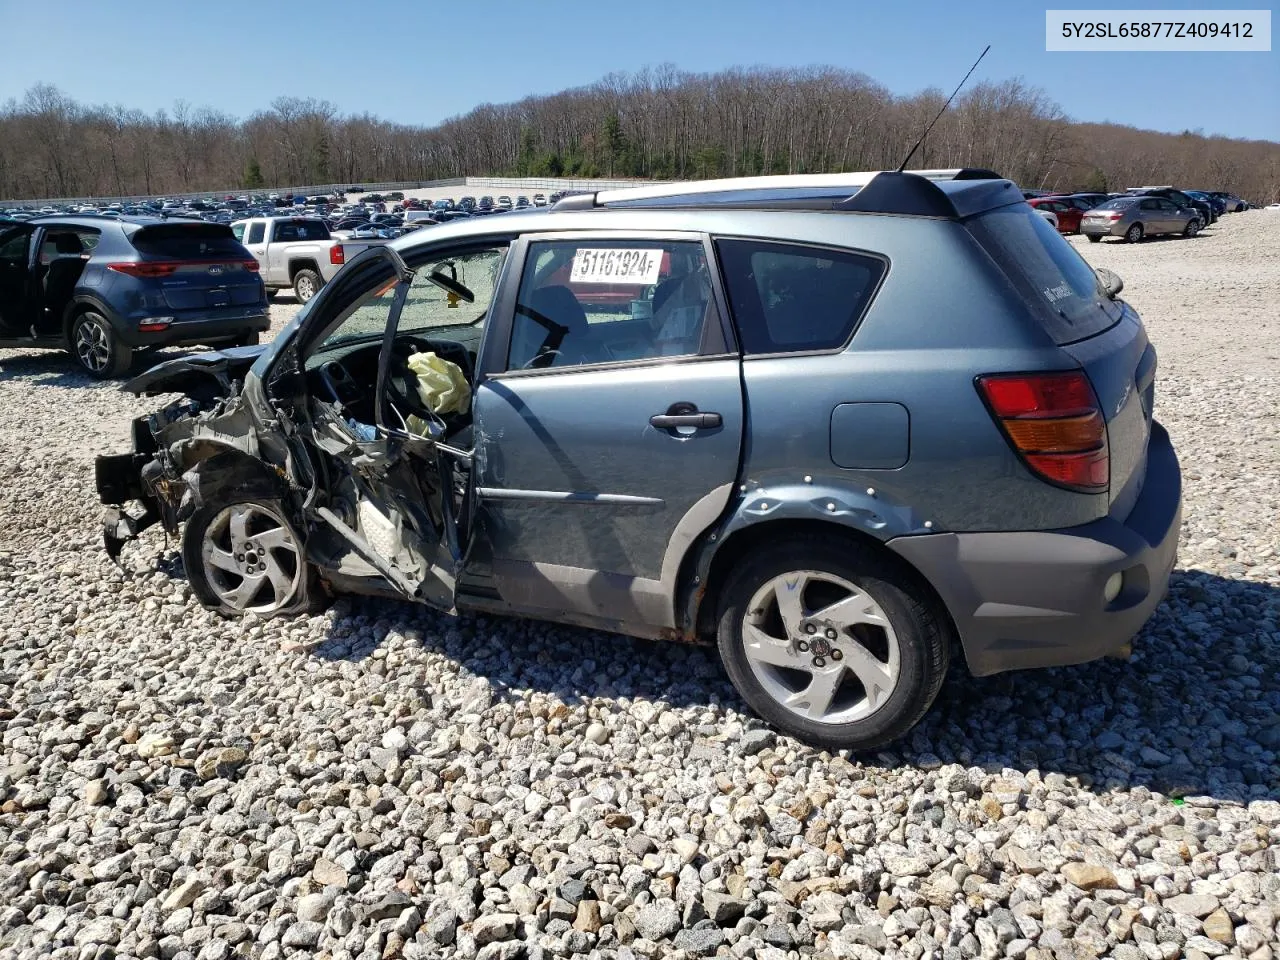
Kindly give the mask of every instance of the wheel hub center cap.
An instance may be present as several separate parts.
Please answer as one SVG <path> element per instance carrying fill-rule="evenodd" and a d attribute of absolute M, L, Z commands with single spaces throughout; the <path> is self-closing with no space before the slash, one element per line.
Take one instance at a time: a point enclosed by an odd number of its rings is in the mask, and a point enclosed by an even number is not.
<path fill-rule="evenodd" d="M 814 637 L 809 640 L 811 651 L 815 656 L 824 657 L 828 656 L 831 652 L 831 645 L 827 640 L 821 637 Z"/>

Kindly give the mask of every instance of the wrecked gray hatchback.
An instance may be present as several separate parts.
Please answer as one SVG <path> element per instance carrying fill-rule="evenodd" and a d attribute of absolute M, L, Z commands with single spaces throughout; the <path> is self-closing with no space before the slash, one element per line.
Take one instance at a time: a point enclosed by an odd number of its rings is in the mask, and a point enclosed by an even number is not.
<path fill-rule="evenodd" d="M 549 210 L 452 223 L 414 233 L 355 257 L 267 347 L 192 356 L 162 364 L 126 386 L 138 394 L 183 396 L 134 424 L 134 451 L 97 461 L 111 556 L 152 523 L 182 537 L 183 566 L 198 598 L 226 615 L 309 611 L 335 593 L 406 598 L 445 610 L 515 614 L 655 639 L 716 642 L 729 676 L 750 706 L 784 730 L 823 746 L 868 748 L 897 738 L 921 718 L 937 694 L 954 652 L 978 675 L 1122 655 L 1163 596 L 1175 558 L 1181 506 L 1180 468 L 1167 434 L 1153 416 L 1156 357 L 1138 315 L 1023 200 L 1016 186 L 983 170 L 786 177 L 663 186 L 571 197 Z"/>

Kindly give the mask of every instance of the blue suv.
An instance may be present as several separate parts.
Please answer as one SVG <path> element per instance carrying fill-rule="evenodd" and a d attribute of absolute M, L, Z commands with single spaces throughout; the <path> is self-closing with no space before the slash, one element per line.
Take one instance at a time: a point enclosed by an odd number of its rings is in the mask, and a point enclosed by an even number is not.
<path fill-rule="evenodd" d="M 119 376 L 130 368 L 135 351 L 175 345 L 254 344 L 269 325 L 266 295 L 255 258 L 237 242 L 228 226 L 192 220 L 130 216 L 112 217 L 55 215 L 35 218 L 14 226 L 0 226 L 0 347 L 66 349 L 89 375 L 102 379 Z"/>
<path fill-rule="evenodd" d="M 227 616 L 302 612 L 335 593 L 408 598 L 453 613 L 479 610 L 595 627 L 651 639 L 717 644 L 728 674 L 749 705 L 783 730 L 826 747 L 869 748 L 903 735 L 931 706 L 954 654 L 975 674 L 1072 664 L 1123 652 L 1165 594 L 1181 522 L 1181 472 L 1167 433 L 1153 418 L 1156 353 L 1114 275 L 1096 273 L 1025 201 L 1016 186 L 987 170 L 756 178 L 646 187 L 567 197 L 549 209 L 453 223 L 409 235 L 355 257 L 266 349 L 213 353 L 160 365 L 127 386 L 138 394 L 185 392 L 188 397 L 134 423 L 134 450 L 97 461 L 110 555 L 153 522 L 181 535 L 185 571 L 198 598 Z"/>

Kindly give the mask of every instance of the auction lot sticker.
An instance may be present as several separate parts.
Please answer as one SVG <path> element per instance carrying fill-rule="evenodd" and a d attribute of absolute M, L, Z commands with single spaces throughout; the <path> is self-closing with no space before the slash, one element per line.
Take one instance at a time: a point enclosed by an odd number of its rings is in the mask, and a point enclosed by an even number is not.
<path fill-rule="evenodd" d="M 1271 10 L 1054 10 L 1046 10 L 1046 51 L 1107 51 L 1111 52 L 1158 51 L 1188 52 L 1205 51 L 1271 51 Z"/>
<path fill-rule="evenodd" d="M 663 258 L 663 250 L 657 249 L 582 248 L 575 252 L 569 283 L 605 283 L 649 285 L 657 282 Z"/>

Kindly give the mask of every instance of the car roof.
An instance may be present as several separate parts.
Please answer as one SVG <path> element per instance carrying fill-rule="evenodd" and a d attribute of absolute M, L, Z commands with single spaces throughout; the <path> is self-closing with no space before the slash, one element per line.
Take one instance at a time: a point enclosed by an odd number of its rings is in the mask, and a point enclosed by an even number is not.
<path fill-rule="evenodd" d="M 716 207 L 720 208 L 833 210 L 911 216 L 961 218 L 1024 200 L 1021 191 L 1011 182 L 984 168 L 956 168 L 945 170 L 898 171 L 867 171 L 830 174 L 751 177 L 664 184 L 572 195 L 557 202 L 556 209 Z"/>

